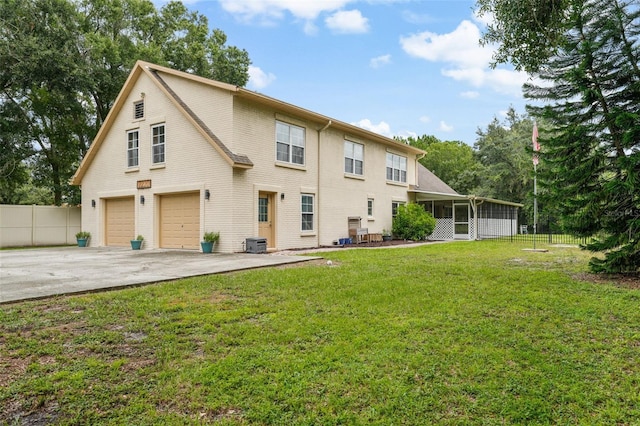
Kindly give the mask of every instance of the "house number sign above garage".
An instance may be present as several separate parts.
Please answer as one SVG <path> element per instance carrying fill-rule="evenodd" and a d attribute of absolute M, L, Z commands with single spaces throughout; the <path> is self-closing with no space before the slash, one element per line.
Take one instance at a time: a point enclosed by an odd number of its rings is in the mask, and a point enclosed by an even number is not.
<path fill-rule="evenodd" d="M 137 189 L 148 189 L 152 187 L 152 181 L 150 180 L 138 180 L 137 183 Z"/>

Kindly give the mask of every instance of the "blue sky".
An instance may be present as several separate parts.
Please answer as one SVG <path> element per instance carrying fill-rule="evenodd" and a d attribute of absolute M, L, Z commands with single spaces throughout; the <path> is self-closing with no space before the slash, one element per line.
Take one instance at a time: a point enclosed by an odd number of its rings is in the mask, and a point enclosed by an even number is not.
<path fill-rule="evenodd" d="M 503 118 L 504 113 L 511 105 L 520 113 L 525 113 L 520 87 L 528 77 L 509 66 L 501 66 L 494 70 L 489 68 L 493 47 L 479 45 L 478 40 L 488 17 L 473 16 L 474 1 L 460 0 L 208 0 L 202 1 L 188 0 L 184 4 L 208 17 L 210 26 L 224 30 L 230 44 L 247 50 L 252 61 L 248 88 L 289 103 L 389 136 L 405 136 L 433 135 L 442 140 L 459 140 L 471 145 L 476 141 L 476 129 L 486 127 L 494 117 Z"/>

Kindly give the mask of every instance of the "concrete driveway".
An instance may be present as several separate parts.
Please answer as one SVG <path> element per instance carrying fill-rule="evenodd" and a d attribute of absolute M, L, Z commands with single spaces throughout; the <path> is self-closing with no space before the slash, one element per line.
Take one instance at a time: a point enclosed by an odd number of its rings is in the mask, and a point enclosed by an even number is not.
<path fill-rule="evenodd" d="M 92 248 L 65 247 L 55 248 L 12 250 L 0 250 L 0 303 L 64 294 L 130 286 L 196 276 L 308 261 L 319 257 L 283 255 L 277 254 L 204 254 L 197 251 L 179 250 L 147 250 L 135 251 L 125 248 Z"/>

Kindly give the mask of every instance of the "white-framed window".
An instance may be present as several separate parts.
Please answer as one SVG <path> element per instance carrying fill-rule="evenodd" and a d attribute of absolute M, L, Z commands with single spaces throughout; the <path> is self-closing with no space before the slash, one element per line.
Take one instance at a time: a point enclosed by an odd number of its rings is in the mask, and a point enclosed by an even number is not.
<path fill-rule="evenodd" d="M 358 175 L 363 175 L 364 154 L 364 146 L 361 144 L 345 140 L 344 143 L 344 151 L 345 173 L 353 174 Z"/>
<path fill-rule="evenodd" d="M 368 217 L 373 217 L 374 207 L 374 199 L 372 198 L 368 198 L 367 201 L 367 213 Z"/>
<path fill-rule="evenodd" d="M 314 231 L 314 194 L 301 194 L 301 231 Z"/>
<path fill-rule="evenodd" d="M 397 214 L 399 206 L 407 204 L 404 202 L 396 201 L 392 201 L 392 217 L 395 217 Z"/>
<path fill-rule="evenodd" d="M 152 126 L 152 164 L 160 164 L 165 162 L 165 124 L 160 124 L 158 125 Z"/>
<path fill-rule="evenodd" d="M 389 181 L 405 183 L 407 182 L 407 159 L 406 157 L 390 153 L 387 153 L 386 160 L 386 179 Z"/>
<path fill-rule="evenodd" d="M 305 129 L 301 127 L 278 121 L 276 121 L 276 157 L 277 161 L 285 162 L 300 165 L 305 165 Z"/>
<path fill-rule="evenodd" d="M 144 103 L 143 99 L 138 101 L 134 102 L 133 109 L 133 116 L 134 120 L 139 120 L 144 118 Z"/>
<path fill-rule="evenodd" d="M 127 167 L 139 167 L 139 134 L 138 130 L 127 131 Z"/>

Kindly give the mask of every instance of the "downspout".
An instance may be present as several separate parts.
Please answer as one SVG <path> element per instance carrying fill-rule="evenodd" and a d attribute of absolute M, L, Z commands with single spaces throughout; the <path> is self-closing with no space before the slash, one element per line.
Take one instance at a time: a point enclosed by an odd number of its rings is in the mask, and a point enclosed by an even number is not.
<path fill-rule="evenodd" d="M 416 164 L 415 171 L 415 177 L 416 187 L 420 188 L 419 187 L 419 174 L 418 167 Z M 420 160 L 426 156 L 426 152 L 421 154 L 416 155 L 416 160 L 419 164 L 419 160 Z"/>
<path fill-rule="evenodd" d="M 320 245 L 321 237 L 321 219 L 322 215 L 320 205 L 321 207 L 321 185 L 320 181 L 321 177 L 321 133 L 328 129 L 332 124 L 332 120 L 329 120 L 325 126 L 318 130 L 317 151 L 317 203 L 318 207 L 317 224 L 317 237 L 318 245 Z"/>

